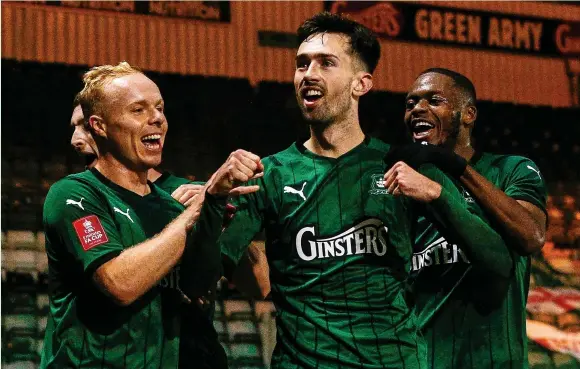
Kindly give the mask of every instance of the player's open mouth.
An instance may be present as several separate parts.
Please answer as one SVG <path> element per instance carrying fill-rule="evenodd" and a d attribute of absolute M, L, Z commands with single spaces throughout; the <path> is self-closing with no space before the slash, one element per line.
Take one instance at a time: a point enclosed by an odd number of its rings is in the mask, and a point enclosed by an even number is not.
<path fill-rule="evenodd" d="M 311 108 L 315 106 L 322 98 L 323 97 L 323 93 L 320 89 L 316 88 L 304 88 L 301 92 L 301 93 L 305 107 Z"/>
<path fill-rule="evenodd" d="M 162 149 L 161 148 L 161 135 L 159 134 L 153 134 L 145 136 L 144 136 L 141 140 L 146 148 L 149 150 L 153 150 L 153 151 Z"/>
<path fill-rule="evenodd" d="M 423 141 L 428 139 L 432 133 L 434 133 L 435 126 L 436 125 L 426 120 L 420 119 L 413 119 L 411 123 L 411 131 L 413 135 L 413 139 L 416 141 L 419 140 Z"/>

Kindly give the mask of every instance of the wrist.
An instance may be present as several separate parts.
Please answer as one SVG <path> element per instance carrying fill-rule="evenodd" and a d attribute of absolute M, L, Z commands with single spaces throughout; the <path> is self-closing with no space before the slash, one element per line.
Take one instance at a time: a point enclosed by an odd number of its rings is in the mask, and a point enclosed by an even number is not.
<path fill-rule="evenodd" d="M 426 202 L 431 202 L 437 200 L 441 195 L 442 191 L 442 187 L 439 183 L 435 182 L 433 182 L 428 191 L 428 201 Z"/>
<path fill-rule="evenodd" d="M 212 187 L 210 187 L 206 190 L 205 197 L 206 201 L 215 202 L 219 203 L 221 206 L 222 202 L 224 207 L 225 207 L 226 203 L 227 198 L 228 200 L 228 195 L 224 195 L 220 193 L 217 189 L 212 189 Z"/>
<path fill-rule="evenodd" d="M 206 193 L 207 194 L 214 196 L 218 193 L 218 191 L 216 187 L 212 184 L 207 188 Z"/>

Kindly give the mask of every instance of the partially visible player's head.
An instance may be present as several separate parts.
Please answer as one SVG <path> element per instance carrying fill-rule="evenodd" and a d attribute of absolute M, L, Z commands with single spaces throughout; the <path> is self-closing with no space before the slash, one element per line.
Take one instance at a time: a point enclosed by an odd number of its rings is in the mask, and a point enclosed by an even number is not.
<path fill-rule="evenodd" d="M 77 97 L 76 96 L 73 105 L 73 111 L 70 123 L 71 128 L 73 128 L 73 133 L 71 139 L 71 144 L 78 154 L 82 156 L 85 160 L 86 166 L 91 169 L 95 164 L 98 156 L 98 149 L 94 140 L 91 134 L 87 128 L 81 106 Z"/>
<path fill-rule="evenodd" d="M 476 100 L 476 93 L 474 85 L 468 78 L 461 74 L 444 68 L 432 68 L 426 70 L 419 75 L 411 87 L 407 95 L 406 102 L 405 122 L 413 137 L 413 141 L 425 141 L 435 145 L 443 145 L 453 148 L 457 145 L 469 145 L 471 133 L 477 117 Z"/>
<path fill-rule="evenodd" d="M 158 166 L 161 162 L 163 145 L 167 129 L 167 123 L 164 113 L 164 101 L 156 84 L 147 77 L 138 69 L 125 62 L 121 62 L 117 65 L 105 65 L 92 68 L 83 76 L 84 88 L 79 94 L 79 99 L 85 119 L 94 138 L 101 156 L 113 159 L 131 170 L 142 171 Z"/>
<path fill-rule="evenodd" d="M 380 45 L 377 38 L 372 31 L 360 24 L 340 15 L 323 12 L 305 21 L 298 29 L 298 40 L 300 44 L 296 58 L 296 67 L 294 81 L 297 100 L 305 118 L 310 124 L 329 124 L 333 122 L 349 118 L 352 113 L 357 113 L 358 105 L 358 99 L 372 88 L 372 75 L 377 65 L 380 55 Z"/>

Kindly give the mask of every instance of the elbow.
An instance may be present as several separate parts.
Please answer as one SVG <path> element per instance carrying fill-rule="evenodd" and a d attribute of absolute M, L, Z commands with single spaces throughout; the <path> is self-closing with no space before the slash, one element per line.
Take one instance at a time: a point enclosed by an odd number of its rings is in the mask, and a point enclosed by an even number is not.
<path fill-rule="evenodd" d="M 524 256 L 535 254 L 541 251 L 546 241 L 545 237 L 545 233 L 540 230 L 535 230 L 529 235 L 524 239 L 522 245 L 521 250 L 521 254 Z"/>
<path fill-rule="evenodd" d="M 535 234 L 532 243 L 532 253 L 536 253 L 541 251 L 546 241 L 545 236 L 545 232 L 542 232 L 538 230 Z"/>
<path fill-rule="evenodd" d="M 112 300 L 116 305 L 124 307 L 128 306 L 132 304 L 137 300 L 137 296 L 124 289 L 120 288 L 115 289 L 117 290 L 111 291 L 110 290 L 110 295 Z"/>
<path fill-rule="evenodd" d="M 256 299 L 264 300 L 265 299 L 268 297 L 271 291 L 271 289 L 269 283 L 266 285 L 264 285 L 260 286 L 260 292 L 257 297 L 256 295 Z"/>
<path fill-rule="evenodd" d="M 130 305 L 136 301 L 140 297 L 135 294 L 135 289 L 129 286 L 121 281 L 113 275 L 105 268 L 101 267 L 95 273 L 94 280 L 98 288 L 107 296 L 111 299 L 114 304 L 125 307 Z"/>

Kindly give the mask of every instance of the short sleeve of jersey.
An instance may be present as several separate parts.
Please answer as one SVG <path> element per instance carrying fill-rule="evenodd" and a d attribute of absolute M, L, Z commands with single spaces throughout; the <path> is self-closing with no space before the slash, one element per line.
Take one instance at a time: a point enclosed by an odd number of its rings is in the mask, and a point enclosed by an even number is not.
<path fill-rule="evenodd" d="M 543 178 L 536 164 L 529 159 L 517 156 L 510 156 L 500 163 L 500 170 L 504 176 L 503 191 L 509 196 L 517 200 L 522 200 L 531 203 L 546 212 L 546 202 L 547 192 Z"/>
<path fill-rule="evenodd" d="M 219 238 L 219 242 L 222 254 L 228 257 L 232 261 L 237 264 L 250 244 L 256 234 L 262 230 L 264 224 L 265 202 L 267 192 L 265 176 L 256 180 L 251 181 L 246 185 L 260 185 L 260 190 L 256 192 L 231 199 L 230 201 L 236 208 L 236 212 L 231 222 Z"/>
<path fill-rule="evenodd" d="M 84 271 L 90 275 L 101 265 L 120 254 L 123 248 L 118 231 L 103 194 L 88 184 L 74 179 L 65 178 L 52 186 L 47 195 L 43 210 L 43 220 L 49 255 L 69 254 L 82 265 Z"/>

